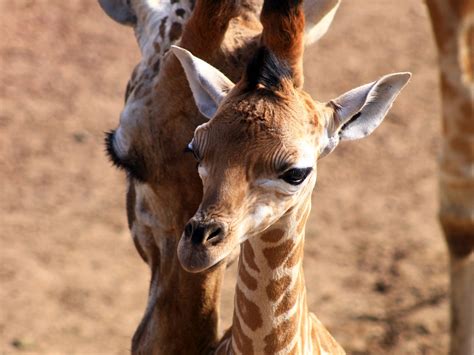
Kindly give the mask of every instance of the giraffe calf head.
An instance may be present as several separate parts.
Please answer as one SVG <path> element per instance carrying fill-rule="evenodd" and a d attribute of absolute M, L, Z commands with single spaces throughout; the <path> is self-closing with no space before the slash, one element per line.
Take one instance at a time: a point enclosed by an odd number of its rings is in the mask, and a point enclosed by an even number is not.
<path fill-rule="evenodd" d="M 293 70 L 263 46 L 257 52 L 240 82 L 235 85 L 218 70 L 179 47 L 174 47 L 173 51 L 182 64 L 187 76 L 198 108 L 210 120 L 197 128 L 187 149 L 194 154 L 198 164 L 198 171 L 203 183 L 203 199 L 197 212 L 187 225 L 178 247 L 178 255 L 184 268 L 190 271 L 200 271 L 210 267 L 222 260 L 240 243 L 261 233 L 287 214 L 309 200 L 316 181 L 317 160 L 331 152 L 341 140 L 359 139 L 368 135 L 379 125 L 398 94 L 411 75 L 407 73 L 392 74 L 350 91 L 336 99 L 326 103 L 317 102 L 295 84 Z"/>

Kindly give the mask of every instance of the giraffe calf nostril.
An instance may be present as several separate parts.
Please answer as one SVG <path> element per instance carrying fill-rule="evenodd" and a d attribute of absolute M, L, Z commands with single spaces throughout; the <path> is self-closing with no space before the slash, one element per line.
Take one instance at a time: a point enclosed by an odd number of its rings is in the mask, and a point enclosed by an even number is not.
<path fill-rule="evenodd" d="M 222 229 L 220 228 L 215 229 L 212 233 L 211 232 L 207 239 L 210 240 L 218 236 L 222 233 Z"/>
<path fill-rule="evenodd" d="M 199 222 L 194 221 L 188 223 L 184 228 L 184 237 L 189 240 L 195 245 L 200 245 L 204 244 L 209 241 L 213 245 L 219 242 L 224 233 L 224 228 L 217 223 L 213 223 Z"/>

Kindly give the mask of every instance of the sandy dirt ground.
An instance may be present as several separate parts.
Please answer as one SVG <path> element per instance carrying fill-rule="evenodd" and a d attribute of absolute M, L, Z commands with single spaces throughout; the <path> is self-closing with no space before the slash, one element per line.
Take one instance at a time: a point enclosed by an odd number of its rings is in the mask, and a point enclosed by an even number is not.
<path fill-rule="evenodd" d="M 124 175 L 111 167 L 103 151 L 103 132 L 116 127 L 127 80 L 140 55 L 131 30 L 109 21 L 93 0 L 0 0 L 0 354 L 127 354 L 131 336 L 141 317 L 146 302 L 148 271 L 133 247 L 126 225 L 124 202 Z M 318 186 L 315 191 L 305 250 L 305 273 L 309 291 L 309 306 L 321 319 L 350 354 L 446 354 L 448 344 L 447 255 L 437 219 L 437 156 L 440 145 L 440 104 L 437 87 L 436 57 L 426 10 L 421 0 L 345 0 L 328 35 L 305 53 L 306 87 L 315 99 L 327 100 L 351 88 L 393 71 L 413 71 L 413 80 L 400 96 L 384 124 L 366 141 L 344 144 L 334 153 L 320 162 Z M 235 271 L 231 271 L 226 281 L 223 304 L 223 327 L 230 322 Z"/>

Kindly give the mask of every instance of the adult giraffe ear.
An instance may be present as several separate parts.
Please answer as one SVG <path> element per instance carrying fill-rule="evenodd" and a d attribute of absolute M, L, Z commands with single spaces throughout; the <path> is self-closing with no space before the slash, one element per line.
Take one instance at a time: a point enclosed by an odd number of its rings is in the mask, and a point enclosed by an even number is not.
<path fill-rule="evenodd" d="M 183 67 L 197 106 L 200 112 L 209 119 L 213 117 L 219 105 L 235 84 L 216 68 L 202 60 L 192 55 L 189 51 L 177 46 L 171 46 L 171 49 L 178 59 Z"/>
<path fill-rule="evenodd" d="M 305 45 L 308 46 L 318 41 L 328 30 L 333 20 L 341 1 L 339 0 L 308 0 L 303 3 L 305 16 Z"/>
<path fill-rule="evenodd" d="M 323 142 L 320 153 L 320 158 L 332 152 L 340 141 L 361 139 L 371 134 L 382 122 L 397 96 L 407 83 L 411 77 L 411 73 L 406 72 L 402 73 L 396 73 L 387 75 L 374 82 L 353 89 L 326 104 L 329 109 L 329 117 L 326 121 L 326 138 Z"/>
<path fill-rule="evenodd" d="M 104 11 L 110 18 L 119 23 L 125 25 L 134 26 L 137 22 L 137 18 L 135 13 L 128 0 L 98 0 L 99 4 Z"/>

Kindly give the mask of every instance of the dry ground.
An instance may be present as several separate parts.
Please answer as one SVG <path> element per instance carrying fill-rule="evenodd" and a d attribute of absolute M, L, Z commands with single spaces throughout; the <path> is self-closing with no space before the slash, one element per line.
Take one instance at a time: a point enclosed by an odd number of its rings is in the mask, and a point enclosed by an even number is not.
<path fill-rule="evenodd" d="M 126 354 L 129 348 L 130 337 L 144 310 L 147 290 L 148 271 L 136 252 L 127 231 L 124 208 L 124 177 L 110 166 L 103 152 L 103 132 L 117 125 L 127 79 L 140 55 L 130 29 L 119 27 L 106 18 L 94 0 L 0 0 L 0 217 L 0 354 Z M 440 105 L 437 88 L 435 51 L 425 8 L 421 0 L 345 0 L 328 35 L 306 53 L 306 86 L 315 98 L 325 100 L 389 72 L 409 70 L 414 74 L 412 81 L 399 98 L 385 123 L 368 140 L 341 145 L 337 152 L 322 161 L 307 237 L 305 266 L 310 306 L 351 354 L 445 354 L 448 345 L 447 262 L 444 242 L 436 219 L 437 159 L 440 133 Z M 229 324 L 232 286 L 235 278 L 227 277 L 223 314 L 225 324 Z"/>

